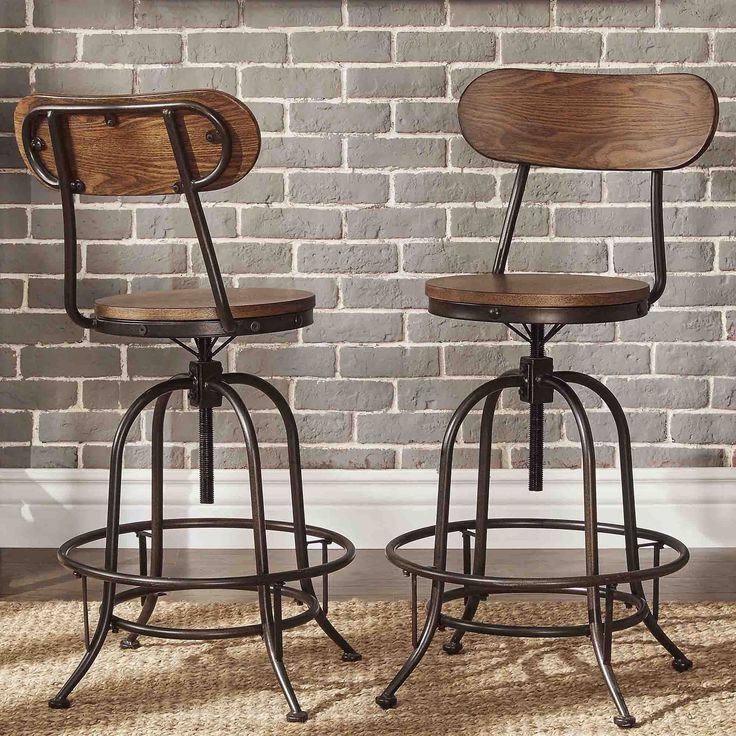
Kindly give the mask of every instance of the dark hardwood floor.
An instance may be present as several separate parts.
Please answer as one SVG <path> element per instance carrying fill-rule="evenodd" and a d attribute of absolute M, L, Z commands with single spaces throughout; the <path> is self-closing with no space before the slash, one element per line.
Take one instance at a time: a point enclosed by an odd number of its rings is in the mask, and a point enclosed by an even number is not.
<path fill-rule="evenodd" d="M 80 582 L 59 565 L 53 549 L 0 549 L 0 600 L 77 600 L 80 595 Z M 691 561 L 679 572 L 662 580 L 661 591 L 663 600 L 736 600 L 736 548 L 691 550 Z M 353 563 L 330 577 L 330 597 L 334 600 L 357 598 L 372 600 L 409 599 L 409 580 L 385 559 L 384 550 L 359 550 Z M 526 574 L 543 575 L 561 575 L 584 570 L 583 552 L 578 550 L 490 550 L 488 569 L 499 575 L 518 576 Z M 244 550 L 195 550 L 173 549 L 165 552 L 165 573 L 171 575 L 195 575 L 204 576 L 248 574 L 254 567 L 253 552 Z M 173 594 L 176 599 L 199 600 L 228 600 L 250 598 L 253 594 L 236 591 L 191 591 Z M 623 550 L 601 550 L 602 570 L 624 569 Z M 294 554 L 287 550 L 274 550 L 271 554 L 271 569 L 294 567 Z M 138 564 L 137 550 L 121 550 L 120 569 L 135 572 Z M 80 559 L 101 563 L 103 551 L 97 549 L 80 552 Z M 461 570 L 460 550 L 450 550 L 450 567 Z M 430 561 L 431 550 L 412 550 L 410 554 L 419 560 Z M 100 590 L 94 581 L 90 581 L 90 595 L 94 598 Z M 642 555 L 642 565 L 651 564 L 646 550 Z M 420 596 L 426 592 L 428 584 L 420 580 Z"/>

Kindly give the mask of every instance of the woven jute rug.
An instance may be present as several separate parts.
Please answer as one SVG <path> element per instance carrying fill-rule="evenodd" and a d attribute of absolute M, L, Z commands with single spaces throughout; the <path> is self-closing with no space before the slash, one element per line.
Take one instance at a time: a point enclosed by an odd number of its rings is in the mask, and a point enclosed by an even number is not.
<path fill-rule="evenodd" d="M 604 686 L 587 639 L 520 639 L 467 635 L 464 653 L 449 657 L 440 650 L 449 633 L 439 631 L 428 654 L 398 694 L 399 708 L 384 712 L 373 701 L 410 653 L 408 604 L 351 601 L 334 605 L 330 615 L 336 625 L 365 657 L 358 663 L 342 663 L 337 650 L 313 622 L 285 633 L 285 661 L 303 708 L 311 714 L 307 724 L 286 723 L 287 708 L 259 638 L 203 643 L 144 639 L 142 648 L 128 652 L 117 647 L 122 634 L 110 635 L 100 656 L 72 696 L 73 707 L 66 711 L 49 710 L 47 701 L 70 674 L 82 655 L 80 605 L 66 602 L 0 603 L 0 735 L 5 736 L 85 735 L 125 736 L 295 734 L 326 736 L 412 734 L 515 735 L 540 734 L 616 734 L 613 705 Z M 663 605 L 662 625 L 696 664 L 689 672 L 680 674 L 671 669 L 669 657 L 641 626 L 614 635 L 613 662 L 629 707 L 640 723 L 637 733 L 691 736 L 736 735 L 736 603 L 672 603 Z M 165 625 L 202 627 L 255 621 L 256 609 L 252 603 L 207 604 L 161 601 L 154 618 Z M 487 602 L 482 610 L 484 620 L 523 623 L 584 622 L 584 604 L 534 602 Z"/>

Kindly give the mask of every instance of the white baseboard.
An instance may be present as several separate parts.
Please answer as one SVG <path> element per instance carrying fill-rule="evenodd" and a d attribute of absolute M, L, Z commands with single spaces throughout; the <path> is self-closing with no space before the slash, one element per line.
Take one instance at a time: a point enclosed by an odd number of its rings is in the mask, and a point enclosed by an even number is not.
<path fill-rule="evenodd" d="M 307 523 L 336 530 L 351 538 L 358 548 L 382 548 L 391 538 L 405 531 L 434 523 L 438 475 L 432 470 L 311 470 L 304 473 Z M 0 547 L 54 547 L 75 534 L 104 526 L 107 500 L 107 472 L 95 470 L 0 470 Z M 638 525 L 671 533 L 692 547 L 736 547 L 736 468 L 637 469 L 636 478 Z M 582 518 L 581 471 L 550 470 L 545 473 L 545 491 L 532 494 L 527 489 L 527 475 L 523 470 L 496 470 L 491 475 L 491 516 Z M 215 506 L 201 506 L 198 502 L 198 471 L 167 471 L 165 478 L 165 506 L 167 517 L 208 516 L 249 516 L 247 471 L 221 470 L 215 474 Z M 574 532 L 523 530 L 505 530 L 491 533 L 488 545 L 500 548 L 579 548 L 582 544 L 582 535 Z M 174 547 L 227 548 L 252 547 L 252 532 L 241 530 L 185 530 L 167 533 L 167 545 Z M 124 472 L 122 512 L 123 522 L 150 518 L 150 473 L 142 469 Z M 290 520 L 288 472 L 271 469 L 263 473 L 268 518 Z M 605 469 L 598 472 L 599 521 L 621 522 L 620 484 L 617 470 Z M 462 469 L 453 475 L 452 519 L 474 519 L 476 473 Z M 287 535 L 275 534 L 269 542 L 275 548 L 292 546 Z M 619 539 L 602 534 L 600 546 L 616 546 Z M 123 546 L 134 546 L 128 534 L 120 540 Z"/>

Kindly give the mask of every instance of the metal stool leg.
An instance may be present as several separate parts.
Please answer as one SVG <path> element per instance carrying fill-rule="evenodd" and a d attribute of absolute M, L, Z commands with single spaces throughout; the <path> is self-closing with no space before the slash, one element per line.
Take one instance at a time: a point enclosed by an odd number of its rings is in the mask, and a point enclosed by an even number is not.
<path fill-rule="evenodd" d="M 439 474 L 438 497 L 433 567 L 439 570 L 445 570 L 447 555 L 447 544 L 453 451 L 459 429 L 466 416 L 479 401 L 492 394 L 496 394 L 507 388 L 521 385 L 521 377 L 509 375 L 495 379 L 477 388 L 463 401 L 453 415 L 443 438 Z M 379 706 L 385 709 L 396 707 L 397 702 L 396 693 L 421 660 L 429 647 L 441 618 L 442 597 L 444 592 L 444 582 L 437 580 L 433 580 L 426 621 L 418 644 L 403 666 L 376 701 Z"/>
<path fill-rule="evenodd" d="M 473 575 L 485 575 L 486 559 L 487 529 L 492 443 L 492 432 L 494 416 L 500 395 L 499 391 L 486 396 L 481 421 L 481 430 L 479 442 L 479 463 L 475 531 L 475 540 L 473 560 Z M 446 653 L 451 655 L 459 653 L 462 649 L 462 641 L 465 631 L 457 628 L 450 640 L 443 645 L 443 649 Z M 470 621 L 474 618 L 481 600 L 481 594 L 470 594 L 467 599 L 462 617 L 466 621 Z"/>
<path fill-rule="evenodd" d="M 592 433 L 587 415 L 583 406 L 574 390 L 555 373 L 542 378 L 542 382 L 554 388 L 566 402 L 573 414 L 580 437 L 583 462 L 586 565 L 586 574 L 592 576 L 599 575 L 599 553 L 598 548 L 595 453 Z M 611 628 L 609 619 L 604 634 L 598 586 L 592 586 L 587 589 L 588 610 L 591 640 L 596 658 L 604 678 L 606 685 L 619 712 L 614 721 L 617 726 L 624 728 L 632 727 L 636 723 L 635 719 L 629 712 L 612 669 L 610 661 L 610 644 Z M 612 606 L 612 599 L 607 599 L 607 603 Z"/>
<path fill-rule="evenodd" d="M 157 399 L 155 406 L 152 423 L 152 450 L 151 454 L 152 472 L 151 534 L 150 576 L 161 576 L 163 569 L 163 449 L 164 437 L 163 433 L 165 414 L 171 394 L 169 393 Z M 150 619 L 153 613 L 160 594 L 145 595 L 143 606 L 138 616 L 137 623 L 145 625 Z M 140 647 L 139 634 L 131 633 L 119 642 L 122 649 L 136 649 Z"/>
<path fill-rule="evenodd" d="M 126 439 L 132 426 L 145 407 L 152 401 L 162 395 L 175 390 L 189 387 L 189 381 L 185 379 L 172 379 L 149 389 L 140 396 L 125 413 L 116 431 L 112 446 L 110 470 L 107 527 L 105 559 L 105 570 L 116 571 L 118 556 L 118 543 L 123 457 Z M 86 653 L 73 673 L 54 698 L 49 701 L 49 706 L 53 708 L 67 708 L 71 705 L 68 696 L 85 675 L 97 657 L 105 641 L 112 618 L 115 594 L 115 583 L 105 582 L 103 586 L 103 597 L 97 627 Z"/>
<path fill-rule="evenodd" d="M 624 525 L 626 529 L 626 543 L 627 565 L 629 570 L 638 570 L 640 566 L 636 530 L 637 526 L 636 517 L 630 434 L 625 414 L 615 395 L 603 384 L 595 378 L 576 372 L 561 372 L 556 374 L 564 380 L 582 385 L 597 394 L 606 404 L 614 419 L 617 429 L 621 470 L 624 518 Z M 643 622 L 655 638 L 673 657 L 672 666 L 680 673 L 692 668 L 692 662 L 667 635 L 660 626 L 654 614 L 650 610 Z M 631 582 L 631 593 L 646 599 L 641 581 Z"/>
<path fill-rule="evenodd" d="M 223 381 L 214 380 L 207 382 L 207 388 L 221 395 L 233 408 L 242 429 L 247 452 L 253 523 L 257 575 L 264 575 L 269 572 L 268 553 L 260 459 L 256 433 L 247 408 L 235 389 Z M 281 648 L 281 622 L 274 623 L 270 586 L 261 584 L 258 588 L 259 604 L 264 641 L 273 668 L 290 709 L 286 717 L 288 721 L 307 721 L 308 715 L 300 706 L 283 663 Z"/>
<path fill-rule="evenodd" d="M 285 427 L 288 451 L 292 508 L 297 564 L 299 568 L 305 568 L 309 566 L 305 525 L 305 519 L 299 438 L 295 418 L 287 401 L 275 387 L 260 377 L 243 373 L 232 373 L 223 375 L 222 380 L 231 385 L 246 385 L 257 389 L 269 398 L 280 413 Z M 315 615 L 315 621 L 329 638 L 343 651 L 342 657 L 343 661 L 352 662 L 360 660 L 361 656 L 334 627 L 327 617 L 324 606 L 320 606 Z M 316 595 L 312 578 L 305 578 L 300 581 L 301 589 L 311 595 Z"/>

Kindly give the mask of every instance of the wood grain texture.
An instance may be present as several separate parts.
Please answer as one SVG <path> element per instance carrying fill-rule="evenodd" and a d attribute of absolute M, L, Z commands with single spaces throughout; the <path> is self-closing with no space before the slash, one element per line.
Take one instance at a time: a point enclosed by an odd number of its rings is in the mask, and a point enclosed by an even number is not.
<path fill-rule="evenodd" d="M 484 156 L 500 161 L 566 168 L 605 170 L 647 170 L 680 168 L 697 159 L 708 146 L 715 132 L 718 119 L 718 96 L 705 80 L 692 74 L 657 74 L 615 75 L 568 73 L 522 69 L 501 69 L 485 73 L 468 85 L 459 102 L 458 116 L 463 135 L 471 146 Z"/>
<path fill-rule="evenodd" d="M 649 287 L 645 282 L 614 277 L 560 274 L 476 274 L 444 277 L 428 280 L 425 285 L 426 295 L 435 300 L 495 306 L 550 307 L 589 307 L 635 303 L 648 298 Z"/>
<path fill-rule="evenodd" d="M 149 320 L 184 321 L 218 320 L 212 291 L 207 288 L 152 292 L 142 292 L 105 297 L 95 301 L 95 313 L 98 318 L 143 321 Z M 227 290 L 230 306 L 235 319 L 281 315 L 312 309 L 315 303 L 314 294 L 305 290 L 269 288 L 240 288 Z"/>
<path fill-rule="evenodd" d="M 119 114 L 117 126 L 107 127 L 102 114 L 74 114 L 65 118 L 65 134 L 73 178 L 83 181 L 86 194 L 119 196 L 173 194 L 172 185 L 180 179 L 161 112 L 133 111 Z M 232 185 L 246 175 L 254 165 L 260 151 L 260 133 L 256 120 L 246 105 L 230 95 L 216 90 L 197 90 L 193 91 L 143 95 L 82 97 L 34 95 L 23 98 L 15 109 L 15 139 L 28 166 L 21 138 L 22 123 L 28 112 L 41 105 L 105 105 L 172 102 L 196 102 L 219 114 L 227 125 L 232 139 L 232 155 L 228 165 L 220 177 L 206 188 L 212 190 Z M 178 112 L 177 119 L 194 177 L 206 174 L 216 167 L 223 147 L 206 141 L 206 133 L 213 128 L 211 121 L 196 113 Z M 57 174 L 47 122 L 41 117 L 34 133 L 47 144 L 38 156 L 50 173 Z"/>

